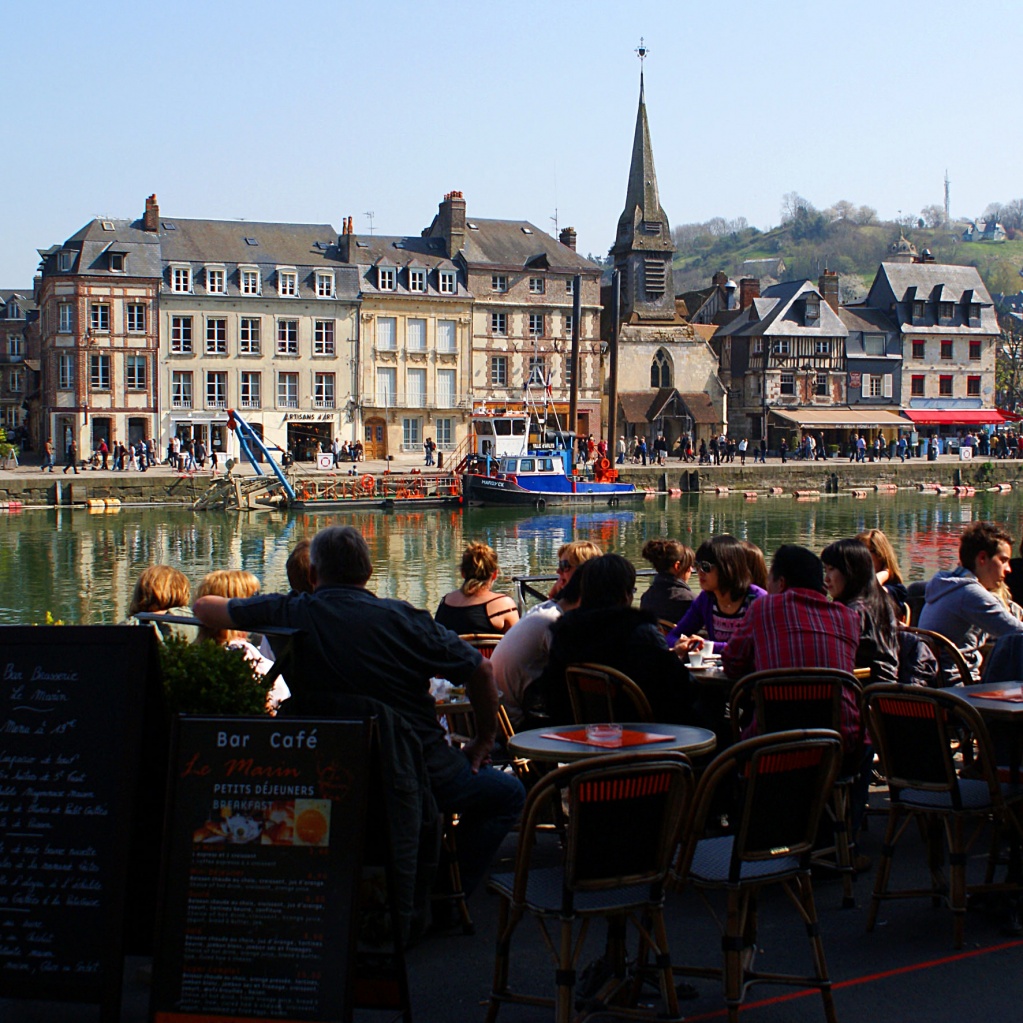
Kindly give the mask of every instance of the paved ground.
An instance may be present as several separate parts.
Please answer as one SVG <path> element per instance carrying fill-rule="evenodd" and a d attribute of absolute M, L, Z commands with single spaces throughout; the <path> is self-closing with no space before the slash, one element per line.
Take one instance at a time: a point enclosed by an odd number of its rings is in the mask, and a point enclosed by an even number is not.
<path fill-rule="evenodd" d="M 967 915 L 965 948 L 953 951 L 951 915 L 945 908 L 933 909 L 927 899 L 887 903 L 874 934 L 864 933 L 872 876 L 863 875 L 857 883 L 858 907 L 841 910 L 841 886 L 836 880 L 820 878 L 816 885 L 818 907 L 841 1023 L 964 1021 L 1018 1023 L 1023 1013 L 1023 938 L 1005 935 L 1002 912 L 974 909 Z M 408 959 L 414 1018 L 419 1023 L 482 1022 L 491 978 L 496 920 L 496 899 L 481 891 L 470 902 L 478 933 L 434 936 L 410 951 Z M 808 944 L 790 906 L 776 892 L 761 899 L 759 965 L 764 969 L 809 970 Z M 698 899 L 690 895 L 670 899 L 671 950 L 676 963 L 717 964 L 721 945 L 707 912 Z M 819 995 L 780 987 L 754 987 L 742 1012 L 743 1023 L 818 1023 L 824 1018 Z M 94 1007 L 0 1001 L 0 1019 L 7 1023 L 94 1023 L 99 1017 Z M 534 926 L 522 925 L 513 944 L 513 977 L 544 990 L 552 983 L 553 971 L 544 957 Z M 149 963 L 135 958 L 127 963 L 122 1023 L 145 1023 L 149 990 L 139 969 Z M 726 1018 L 720 991 L 713 981 L 696 981 L 700 997 L 683 1005 L 690 1023 Z M 899 849 L 898 875 L 923 882 L 923 848 L 911 827 Z M 504 1023 L 540 1023 L 552 1017 L 547 1011 L 506 1005 L 498 1018 Z M 877 856 L 884 818 L 874 816 L 860 846 L 869 854 Z M 580 957 L 582 965 L 599 955 L 601 934 L 595 927 Z M 982 870 L 984 842 L 971 862 L 971 877 L 978 879 Z M 359 1013 L 357 1019 L 386 1019 L 380 1014 Z M 512 836 L 502 851 L 510 854 L 515 844 Z"/>

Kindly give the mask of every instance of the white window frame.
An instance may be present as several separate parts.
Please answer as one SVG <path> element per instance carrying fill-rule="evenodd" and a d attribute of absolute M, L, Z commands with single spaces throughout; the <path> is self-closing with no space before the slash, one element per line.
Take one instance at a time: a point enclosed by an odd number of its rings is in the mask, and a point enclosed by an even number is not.
<path fill-rule="evenodd" d="M 111 273 L 117 273 L 121 274 L 125 273 L 126 259 L 126 253 L 112 251 L 108 253 L 108 268 Z"/>
<path fill-rule="evenodd" d="M 503 337 L 507 336 L 507 314 L 503 312 L 491 312 L 490 317 L 491 335 Z"/>
<path fill-rule="evenodd" d="M 74 390 L 74 358 L 72 354 L 68 353 L 60 353 L 58 356 L 58 375 L 57 390 Z"/>
<path fill-rule="evenodd" d="M 241 371 L 240 376 L 240 404 L 242 408 L 252 409 L 261 407 L 261 380 L 262 374 L 258 371 Z"/>
<path fill-rule="evenodd" d="M 192 270 L 190 264 L 171 264 L 170 268 L 171 282 L 171 292 L 179 294 L 193 294 L 192 277 Z"/>
<path fill-rule="evenodd" d="M 508 387 L 508 375 L 509 361 L 507 356 L 499 355 L 493 355 L 490 359 L 490 386 L 495 387 Z"/>
<path fill-rule="evenodd" d="M 772 354 L 781 355 L 786 355 L 790 354 L 790 340 L 787 338 L 778 338 L 773 341 L 771 345 L 771 350 Z"/>
<path fill-rule="evenodd" d="M 58 304 L 58 333 L 73 333 L 74 329 L 74 305 L 70 302 L 62 302 Z"/>
<path fill-rule="evenodd" d="M 90 355 L 89 364 L 89 391 L 112 391 L 111 359 L 109 354 L 103 353 L 95 353 Z"/>
<path fill-rule="evenodd" d="M 11 370 L 9 381 L 10 391 L 14 394 L 19 394 L 23 392 L 24 384 L 24 372 L 22 368 L 18 367 Z"/>
<path fill-rule="evenodd" d="M 299 296 L 299 285 L 297 268 L 291 267 L 278 267 L 276 271 L 277 276 L 278 296 L 286 298 L 295 298 Z"/>
<path fill-rule="evenodd" d="M 111 311 L 111 307 L 109 302 L 92 302 L 89 307 L 90 325 L 90 333 L 106 334 L 110 333 Z"/>
<path fill-rule="evenodd" d="M 125 307 L 125 313 L 126 331 L 129 333 L 144 334 L 146 330 L 146 304 L 138 302 L 128 302 Z"/>
<path fill-rule="evenodd" d="M 574 278 L 570 278 L 566 279 L 565 286 L 565 290 L 567 295 L 574 295 Z"/>
<path fill-rule="evenodd" d="M 173 408 L 193 408 L 193 373 L 189 371 L 171 371 L 171 403 Z"/>
<path fill-rule="evenodd" d="M 277 376 L 277 406 L 281 408 L 297 408 L 299 393 L 299 374 L 295 372 L 280 372 Z"/>
<path fill-rule="evenodd" d="M 427 271 L 423 268 L 414 267 L 408 269 L 408 291 L 415 293 L 425 293 L 427 290 Z"/>
<path fill-rule="evenodd" d="M 377 266 L 377 286 L 378 290 L 391 292 L 396 290 L 396 268 L 392 266 Z"/>
<path fill-rule="evenodd" d="M 11 334 L 8 336 L 9 356 L 19 356 L 23 355 L 23 344 L 24 338 L 18 334 Z"/>
<path fill-rule="evenodd" d="M 74 250 L 62 250 L 58 256 L 58 268 L 59 272 L 70 272 L 74 264 L 75 253 Z"/>
<path fill-rule="evenodd" d="M 170 350 L 172 354 L 191 354 L 193 350 L 193 317 L 189 315 L 171 316 Z"/>
<path fill-rule="evenodd" d="M 814 344 L 814 353 L 818 355 L 831 355 L 831 339 L 815 339 Z"/>
<path fill-rule="evenodd" d="M 782 372 L 779 378 L 779 394 L 783 396 L 794 396 L 796 392 L 795 389 L 795 374 L 792 372 Z"/>
<path fill-rule="evenodd" d="M 506 274 L 493 274 L 491 278 L 491 291 L 498 293 L 506 293 L 508 290 L 508 279 Z"/>
<path fill-rule="evenodd" d="M 206 265 L 204 269 L 207 295 L 227 295 L 227 277 L 226 266 L 220 265 Z"/>
<path fill-rule="evenodd" d="M 239 281 L 240 291 L 242 295 L 253 296 L 257 296 L 261 295 L 261 273 L 258 267 L 249 265 L 239 266 Z"/>
<path fill-rule="evenodd" d="M 564 335 L 567 339 L 572 336 L 574 318 L 572 313 L 566 313 L 564 317 Z"/>
<path fill-rule="evenodd" d="M 334 356 L 336 351 L 335 342 L 335 320 L 314 320 L 314 333 L 313 356 Z"/>
<path fill-rule="evenodd" d="M 425 352 L 427 345 L 427 326 L 425 318 L 415 317 L 408 317 L 406 321 L 406 347 L 408 351 Z"/>
<path fill-rule="evenodd" d="M 456 320 L 442 319 L 437 321 L 437 350 L 441 353 L 452 354 L 457 352 L 457 325 Z"/>
<path fill-rule="evenodd" d="M 423 421 L 421 417 L 404 417 L 402 420 L 402 449 L 405 451 L 417 451 L 421 448 L 423 441 L 423 434 L 422 427 Z"/>
<path fill-rule="evenodd" d="M 332 372 L 328 373 L 322 373 L 316 372 L 314 376 L 314 407 L 318 409 L 332 409 L 336 407 L 336 374 Z"/>
<path fill-rule="evenodd" d="M 437 369 L 437 399 L 436 404 L 438 408 L 455 408 L 457 403 L 457 375 L 455 369 Z"/>
<path fill-rule="evenodd" d="M 377 316 L 375 323 L 375 345 L 378 350 L 385 351 L 394 351 L 397 347 L 397 322 L 396 317 L 385 317 Z M 389 339 L 381 337 L 383 333 L 390 333 Z M 388 329 L 383 331 L 380 329 L 386 325 Z"/>
<path fill-rule="evenodd" d="M 294 318 L 283 318 L 277 319 L 276 340 L 276 354 L 280 356 L 295 357 L 299 355 L 299 320 Z"/>
<path fill-rule="evenodd" d="M 436 418 L 434 423 L 435 435 L 435 441 L 438 447 L 443 450 L 451 450 L 454 446 L 454 438 L 455 434 L 453 420 L 454 419 L 447 417 Z"/>
<path fill-rule="evenodd" d="M 261 317 L 241 317 L 239 331 L 239 354 L 244 355 L 257 356 L 261 355 Z M 253 334 L 253 324 L 256 328 Z"/>
<path fill-rule="evenodd" d="M 227 330 L 227 317 L 222 315 L 217 317 L 207 317 L 206 322 L 204 352 L 207 355 L 228 355 Z"/>
<path fill-rule="evenodd" d="M 457 281 L 456 272 L 452 270 L 440 270 L 438 273 L 439 292 L 442 294 L 457 294 Z"/>
<path fill-rule="evenodd" d="M 335 297 L 335 276 L 333 271 L 315 271 L 315 290 L 317 299 L 330 299 Z"/>
<path fill-rule="evenodd" d="M 545 279 L 542 277 L 529 277 L 529 292 L 532 294 L 536 294 L 541 295 L 545 293 Z"/>
<path fill-rule="evenodd" d="M 146 391 L 148 383 L 148 358 L 144 355 L 128 354 L 125 361 L 125 388 L 129 391 Z"/>
<path fill-rule="evenodd" d="M 226 408 L 228 403 L 227 393 L 228 385 L 228 375 L 226 371 L 206 371 L 205 390 L 205 408 Z"/>
<path fill-rule="evenodd" d="M 544 331 L 544 313 L 528 313 L 528 333 L 531 338 L 538 338 L 543 337 Z"/>
<path fill-rule="evenodd" d="M 548 365 L 546 355 L 530 355 L 528 360 L 526 372 L 526 381 L 531 386 L 546 387 L 548 380 Z"/>

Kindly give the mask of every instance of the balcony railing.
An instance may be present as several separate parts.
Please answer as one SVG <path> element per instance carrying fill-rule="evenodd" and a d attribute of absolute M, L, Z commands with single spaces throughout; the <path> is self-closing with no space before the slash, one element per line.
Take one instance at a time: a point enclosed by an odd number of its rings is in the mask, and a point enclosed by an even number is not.
<path fill-rule="evenodd" d="M 176 398 L 172 399 L 172 408 L 181 409 L 190 409 L 192 406 L 192 399 L 189 397 L 183 397 L 181 398 Z"/>
<path fill-rule="evenodd" d="M 464 409 L 470 407 L 471 401 L 467 395 L 459 395 L 448 398 L 429 397 L 418 393 L 409 393 L 389 394 L 377 392 L 373 404 L 377 408 L 448 410 Z"/>

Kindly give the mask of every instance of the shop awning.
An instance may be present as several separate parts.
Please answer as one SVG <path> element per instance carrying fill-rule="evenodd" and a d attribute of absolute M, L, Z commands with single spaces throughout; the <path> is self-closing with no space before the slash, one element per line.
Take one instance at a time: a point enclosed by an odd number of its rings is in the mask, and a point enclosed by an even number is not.
<path fill-rule="evenodd" d="M 1005 422 L 1005 417 L 995 409 L 906 409 L 903 414 L 913 423 L 919 425 L 986 425 L 999 424 Z"/>
<path fill-rule="evenodd" d="M 877 427 L 907 427 L 907 421 L 893 411 L 877 409 L 827 408 L 813 408 L 786 410 L 774 408 L 769 410 L 777 417 L 796 426 L 816 429 Z"/>

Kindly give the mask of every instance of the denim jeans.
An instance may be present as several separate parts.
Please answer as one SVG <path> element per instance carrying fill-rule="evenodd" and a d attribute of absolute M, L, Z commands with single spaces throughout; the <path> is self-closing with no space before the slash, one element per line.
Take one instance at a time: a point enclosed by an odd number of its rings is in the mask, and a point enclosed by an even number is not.
<path fill-rule="evenodd" d="M 479 885 L 504 838 L 518 819 L 525 800 L 524 788 L 515 776 L 490 766 L 483 767 L 475 775 L 466 759 L 459 772 L 449 780 L 431 785 L 441 812 L 457 812 L 460 818 L 457 834 L 458 856 L 464 892 L 468 895 Z"/>

